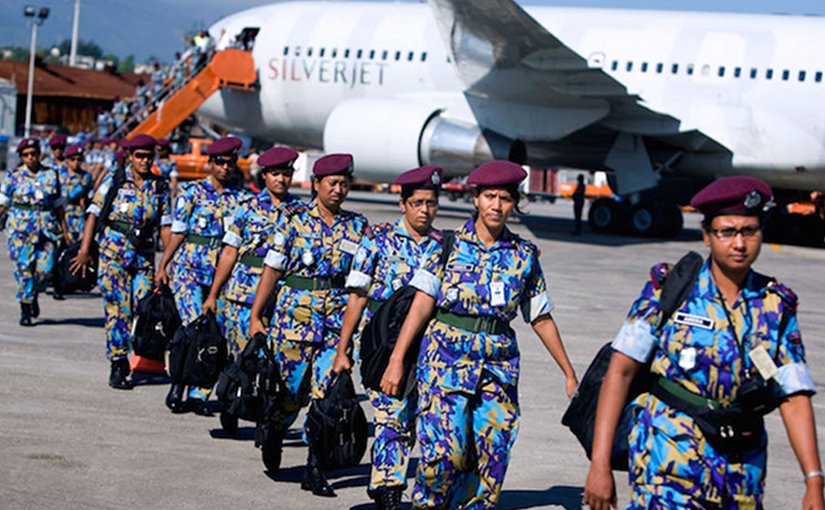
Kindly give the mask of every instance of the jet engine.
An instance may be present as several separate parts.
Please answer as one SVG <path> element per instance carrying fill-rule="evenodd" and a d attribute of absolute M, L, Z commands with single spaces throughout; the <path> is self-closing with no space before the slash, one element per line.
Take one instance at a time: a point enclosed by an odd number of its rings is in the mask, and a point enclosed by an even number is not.
<path fill-rule="evenodd" d="M 391 182 L 400 172 L 423 165 L 437 165 L 443 167 L 447 176 L 465 175 L 480 164 L 493 159 L 507 159 L 522 164 L 526 159 L 526 149 L 522 142 L 508 139 L 492 131 L 482 129 L 475 124 L 446 116 L 441 108 L 426 104 L 396 99 L 357 99 L 341 103 L 330 114 L 325 125 L 323 138 L 325 153 L 347 152 L 354 155 L 356 178 L 378 182 Z"/>

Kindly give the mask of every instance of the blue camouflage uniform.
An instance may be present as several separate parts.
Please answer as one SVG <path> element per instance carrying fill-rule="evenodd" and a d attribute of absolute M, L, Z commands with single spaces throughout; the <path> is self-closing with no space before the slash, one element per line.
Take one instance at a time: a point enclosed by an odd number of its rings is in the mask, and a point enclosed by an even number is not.
<path fill-rule="evenodd" d="M 38 292 L 45 290 L 50 280 L 55 261 L 56 249 L 62 235 L 62 229 L 55 210 L 64 204 L 65 200 L 61 195 L 57 172 L 50 167 L 42 167 L 36 172 L 32 172 L 25 164 L 14 169 L 7 171 L 0 186 L 0 205 L 7 207 L 6 239 L 10 257 L 15 263 L 14 275 L 17 285 L 16 301 L 23 303 L 33 303 Z"/>
<path fill-rule="evenodd" d="M 517 236 L 505 228 L 497 242 L 488 249 L 478 238 L 474 218 L 455 232 L 455 244 L 443 269 L 440 261 L 441 249 L 433 251 L 411 281 L 411 285 L 436 299 L 437 317 L 428 324 L 422 340 L 417 369 L 419 400 L 417 432 L 421 454 L 413 496 L 415 508 L 493 508 L 498 500 L 518 428 L 519 414 L 517 391 L 520 357 L 515 335 L 509 324 L 520 310 L 528 323 L 552 311 L 553 305 L 549 297 L 535 245 Z M 479 316 L 490 326 L 475 328 L 471 323 L 480 323 Z"/>
<path fill-rule="evenodd" d="M 170 284 L 183 326 L 188 325 L 201 315 L 203 302 L 208 293 L 212 283 L 225 232 L 233 220 L 232 215 L 239 203 L 248 193 L 244 190 L 227 186 L 220 193 L 215 189 L 209 177 L 201 180 L 183 185 L 175 201 L 171 232 L 175 234 L 182 234 L 187 237 L 176 253 L 171 265 Z M 190 397 L 205 399 L 209 392 L 206 388 L 199 389 L 191 388 Z"/>
<path fill-rule="evenodd" d="M 755 369 L 746 353 L 761 344 L 779 367 L 776 378 L 782 397 L 802 392 L 813 394 L 815 387 L 806 363 L 796 316 L 797 297 L 788 289 L 774 280 L 751 270 L 737 301 L 729 310 L 712 278 L 709 259 L 702 268 L 696 283 L 686 300 L 657 333 L 662 276 L 668 269 L 662 265 L 653 267 L 651 281 L 646 284 L 612 345 L 617 350 L 641 363 L 652 360 L 651 373 L 679 384 L 690 392 L 726 405 L 734 401 L 746 371 Z M 761 447 L 745 453 L 733 454 L 718 451 L 707 441 L 690 416 L 667 405 L 651 394 L 643 393 L 633 403 L 637 419 L 629 435 L 629 454 L 631 493 L 630 509 L 692 509 L 715 505 L 720 508 L 761 508 L 767 456 L 767 434 L 762 438 Z"/>
<path fill-rule="evenodd" d="M 409 284 L 418 265 L 433 250 L 440 246 L 442 236 L 439 231 L 433 230 L 418 242 L 409 233 L 402 218 L 393 223 L 375 227 L 371 235 L 363 236 L 346 283 L 346 288 L 363 290 L 369 300 L 361 321 L 360 330 L 370 321 L 375 310 L 396 291 Z M 373 462 L 369 490 L 374 491 L 383 487 L 406 487 L 406 473 L 412 447 L 414 443 L 414 419 L 416 411 L 417 395 L 413 393 L 401 399 L 367 388 L 370 401 L 375 410 L 375 440 L 372 447 Z"/>
<path fill-rule="evenodd" d="M 80 203 L 83 199 L 87 198 L 93 187 L 93 180 L 90 173 L 80 169 L 76 172 L 71 172 L 66 165 L 59 166 L 59 173 L 62 191 L 66 201 L 65 210 L 65 219 L 70 243 L 78 242 L 82 236 L 85 220 L 86 212 Z"/>
<path fill-rule="evenodd" d="M 368 226 L 367 220 L 363 215 L 343 210 L 338 211 L 330 228 L 322 218 L 317 201 L 308 203 L 287 208 L 279 221 L 272 242 L 272 246 L 265 259 L 265 264 L 284 273 L 283 284 L 278 291 L 269 338 L 287 395 L 277 402 L 270 420 L 284 429 L 288 428 L 309 398 L 322 399 L 332 379 L 332 366 L 348 296 L 344 289 L 345 279 L 360 241 Z M 314 285 L 314 290 L 301 288 Z M 306 384 L 307 377 L 311 378 L 310 385 Z"/>
<path fill-rule="evenodd" d="M 114 181 L 114 175 L 106 175 L 94 195 L 87 212 L 97 216 L 99 222 L 105 220 L 105 226 L 100 233 L 98 241 L 100 254 L 98 284 L 103 295 L 108 359 L 112 361 L 124 359 L 128 356 L 131 346 L 130 330 L 133 308 L 152 289 L 154 273 L 154 242 L 148 242 L 136 247 L 128 231 L 136 227 L 153 228 L 170 225 L 172 221 L 170 201 L 166 188 L 159 179 L 148 177 L 140 187 L 135 183 L 130 166 L 125 169 L 126 180 L 115 196 L 108 218 L 100 218 L 106 196 Z"/>
<path fill-rule="evenodd" d="M 155 162 L 160 172 L 161 177 L 162 177 L 168 181 L 172 179 L 176 179 L 179 175 L 176 161 L 170 158 L 166 159 L 160 159 Z"/>
<path fill-rule="evenodd" d="M 243 351 L 248 339 L 248 332 L 254 295 L 263 267 L 263 261 L 268 251 L 273 232 L 284 209 L 299 205 L 300 199 L 289 193 L 283 198 L 281 207 L 274 207 L 268 190 L 264 190 L 256 195 L 251 195 L 242 200 L 233 214 L 233 221 L 224 236 L 223 243 L 238 249 L 238 259 L 223 290 L 224 307 L 220 310 L 221 320 L 225 335 L 230 344 L 232 352 L 236 357 Z"/>

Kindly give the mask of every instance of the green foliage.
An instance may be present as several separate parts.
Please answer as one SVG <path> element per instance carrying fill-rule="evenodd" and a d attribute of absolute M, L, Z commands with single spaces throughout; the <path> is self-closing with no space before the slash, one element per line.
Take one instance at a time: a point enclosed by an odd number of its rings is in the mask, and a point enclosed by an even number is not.
<path fill-rule="evenodd" d="M 133 73 L 135 65 L 134 56 L 131 54 L 116 63 L 117 71 L 122 74 Z"/>
<path fill-rule="evenodd" d="M 95 42 L 88 40 L 78 39 L 77 50 L 77 55 L 84 55 L 93 57 L 96 59 L 104 58 L 104 50 Z M 68 55 L 70 54 L 71 44 L 71 39 L 65 39 L 57 46 L 60 50 L 61 54 Z"/>

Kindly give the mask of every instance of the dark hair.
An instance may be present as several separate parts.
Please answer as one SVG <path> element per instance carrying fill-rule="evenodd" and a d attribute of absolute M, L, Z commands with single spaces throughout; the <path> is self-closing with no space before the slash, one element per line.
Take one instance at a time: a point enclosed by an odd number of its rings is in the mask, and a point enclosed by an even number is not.
<path fill-rule="evenodd" d="M 518 185 L 511 185 L 509 186 L 477 186 L 474 191 L 475 195 L 478 196 L 483 192 L 489 189 L 502 189 L 508 192 L 513 199 L 515 203 L 514 209 L 517 214 L 521 215 L 525 214 L 523 210 L 519 207 L 521 197 Z"/>
<path fill-rule="evenodd" d="M 712 214 L 710 215 L 705 215 L 701 222 L 701 228 L 707 232 L 711 232 L 712 228 L 711 225 L 714 218 L 722 214 Z M 759 225 L 761 229 L 763 222 L 762 215 L 746 215 L 736 214 L 739 216 L 751 216 L 756 217 L 759 221 Z"/>
<path fill-rule="evenodd" d="M 351 184 L 353 178 L 352 174 L 333 174 L 329 175 L 319 176 L 313 175 L 311 179 L 311 199 L 315 199 L 317 197 L 317 193 L 316 184 L 320 182 L 323 178 L 327 177 L 336 176 L 343 176 L 348 178 Z"/>
<path fill-rule="evenodd" d="M 401 201 L 405 201 L 411 197 L 417 190 L 432 191 L 435 193 L 435 197 L 438 198 L 439 197 L 440 189 L 436 187 L 428 187 L 412 185 L 402 185 L 401 188 L 400 197 Z"/>

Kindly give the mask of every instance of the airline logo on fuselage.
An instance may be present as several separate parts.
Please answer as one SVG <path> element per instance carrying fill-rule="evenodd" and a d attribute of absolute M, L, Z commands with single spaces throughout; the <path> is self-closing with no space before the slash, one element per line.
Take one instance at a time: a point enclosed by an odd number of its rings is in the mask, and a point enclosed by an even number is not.
<path fill-rule="evenodd" d="M 384 82 L 385 69 L 389 67 L 389 63 L 352 60 L 339 60 L 304 58 L 275 57 L 269 60 L 269 79 L 295 82 L 312 81 L 320 83 L 339 84 L 353 88 L 357 85 L 366 86 L 374 85 L 383 86 Z"/>

